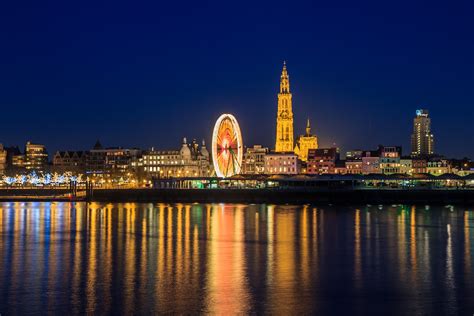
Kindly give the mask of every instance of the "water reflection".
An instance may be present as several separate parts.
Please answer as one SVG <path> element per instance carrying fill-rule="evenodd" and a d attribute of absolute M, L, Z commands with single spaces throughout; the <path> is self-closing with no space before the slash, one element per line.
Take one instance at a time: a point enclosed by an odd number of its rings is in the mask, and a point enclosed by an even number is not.
<path fill-rule="evenodd" d="M 474 287 L 472 277 L 474 216 L 472 209 L 397 206 L 375 207 L 328 207 L 218 204 L 212 205 L 189 204 L 167 205 L 162 204 L 32 203 L 0 203 L 0 313 L 10 314 L 59 312 L 86 313 L 189 313 L 234 314 L 260 313 L 297 314 L 322 313 L 379 314 L 388 311 L 398 314 L 447 314 L 470 313 L 474 310 Z"/>

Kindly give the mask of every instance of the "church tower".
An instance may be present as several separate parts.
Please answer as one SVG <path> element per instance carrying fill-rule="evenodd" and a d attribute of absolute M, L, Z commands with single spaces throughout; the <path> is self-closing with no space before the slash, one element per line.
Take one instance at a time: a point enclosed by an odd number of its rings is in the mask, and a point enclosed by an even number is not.
<path fill-rule="evenodd" d="M 292 152 L 294 139 L 293 128 L 292 96 L 290 92 L 289 78 L 286 67 L 286 62 L 284 62 L 280 82 L 280 92 L 278 95 L 278 105 L 277 116 L 276 133 L 276 137 L 275 152 Z"/>
<path fill-rule="evenodd" d="M 308 160 L 308 153 L 310 149 L 318 149 L 318 139 L 316 135 L 311 134 L 311 128 L 309 118 L 308 118 L 306 126 L 306 131 L 305 135 L 302 135 L 298 136 L 296 140 L 296 144 L 294 150 L 295 154 L 298 155 L 299 159 L 305 162 Z"/>

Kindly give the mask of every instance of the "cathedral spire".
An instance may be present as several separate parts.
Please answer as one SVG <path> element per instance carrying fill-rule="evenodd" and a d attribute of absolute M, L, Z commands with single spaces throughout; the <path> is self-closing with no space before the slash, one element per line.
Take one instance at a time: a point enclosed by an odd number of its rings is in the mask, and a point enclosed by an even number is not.
<path fill-rule="evenodd" d="M 310 122 L 309 118 L 307 119 L 306 132 L 306 136 L 310 136 L 311 135 L 311 131 Z"/>
<path fill-rule="evenodd" d="M 290 93 L 289 78 L 286 66 L 286 61 L 284 61 L 283 66 L 280 82 L 280 93 Z"/>
<path fill-rule="evenodd" d="M 282 71 L 280 79 L 280 93 L 278 93 L 277 125 L 276 131 L 276 135 L 275 152 L 290 152 L 294 150 L 293 118 L 292 103 L 292 94 L 290 93 L 289 78 L 286 66 L 286 62 L 284 62 Z"/>

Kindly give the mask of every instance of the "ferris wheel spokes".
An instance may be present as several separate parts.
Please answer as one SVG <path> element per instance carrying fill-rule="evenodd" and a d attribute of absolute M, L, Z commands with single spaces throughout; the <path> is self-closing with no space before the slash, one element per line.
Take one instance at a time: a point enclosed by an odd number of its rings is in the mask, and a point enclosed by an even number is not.
<path fill-rule="evenodd" d="M 228 177 L 240 173 L 243 155 L 243 144 L 239 126 L 234 116 L 230 114 L 223 114 L 218 119 L 213 130 L 212 149 L 213 164 L 217 177 Z"/>

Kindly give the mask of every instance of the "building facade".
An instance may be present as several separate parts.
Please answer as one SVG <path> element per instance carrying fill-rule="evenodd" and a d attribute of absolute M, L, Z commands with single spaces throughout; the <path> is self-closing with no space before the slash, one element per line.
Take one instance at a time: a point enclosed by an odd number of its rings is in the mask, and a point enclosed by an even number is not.
<path fill-rule="evenodd" d="M 402 150 L 401 146 L 382 146 L 380 145 L 378 150 L 380 157 L 380 167 L 381 173 L 386 174 L 391 174 L 400 173 L 400 161 Z"/>
<path fill-rule="evenodd" d="M 44 145 L 38 144 L 34 144 L 28 141 L 25 147 L 25 166 L 27 170 L 44 170 L 48 165 L 48 154 Z"/>
<path fill-rule="evenodd" d="M 248 147 L 245 152 L 243 156 L 242 171 L 243 174 L 265 174 L 265 156 L 268 154 L 269 150 L 267 147 L 263 147 L 260 145 L 255 145 L 252 147 Z"/>
<path fill-rule="evenodd" d="M 0 175 L 6 174 L 5 173 L 7 166 L 7 151 L 4 149 L 3 144 L 0 144 Z"/>
<path fill-rule="evenodd" d="M 84 173 L 86 170 L 86 157 L 88 153 L 84 151 L 58 151 L 54 154 L 52 163 L 55 171 L 60 172 L 66 172 L 68 171 L 76 173 Z"/>
<path fill-rule="evenodd" d="M 204 141 L 200 147 L 195 140 L 189 145 L 185 137 L 180 150 L 174 150 L 160 151 L 153 148 L 143 152 L 142 156 L 139 161 L 140 169 L 140 179 L 147 181 L 156 178 L 168 178 L 191 177 L 208 177 L 212 175 L 211 170 L 210 156 Z"/>
<path fill-rule="evenodd" d="M 366 155 L 361 158 L 362 162 L 362 174 L 366 175 L 371 174 L 377 174 L 381 173 L 380 164 L 380 157 L 378 156 L 370 155 Z"/>
<path fill-rule="evenodd" d="M 451 172 L 461 176 L 465 176 L 474 173 L 474 161 L 468 158 L 465 158 L 461 159 L 451 159 L 450 162 L 451 168 Z"/>
<path fill-rule="evenodd" d="M 421 109 L 416 111 L 416 116 L 413 122 L 413 132 L 411 136 L 411 152 L 412 156 L 429 156 L 434 154 L 434 137 L 431 131 L 431 121 L 428 110 Z"/>
<path fill-rule="evenodd" d="M 286 67 L 286 63 L 284 63 L 282 72 L 280 80 L 280 92 L 278 95 L 277 122 L 276 125 L 276 135 L 275 152 L 290 152 L 294 150 L 293 116 L 292 107 L 292 95 L 290 91 L 290 87 L 289 78 Z"/>
<path fill-rule="evenodd" d="M 318 139 L 316 135 L 312 135 L 311 132 L 311 128 L 309 119 L 308 118 L 307 122 L 305 135 L 300 135 L 296 140 L 296 144 L 294 150 L 295 154 L 298 156 L 301 161 L 306 162 L 308 159 L 308 151 L 311 149 L 317 149 L 318 147 Z"/>
<path fill-rule="evenodd" d="M 427 173 L 427 160 L 422 158 L 413 158 L 412 161 L 413 174 L 418 174 Z"/>
<path fill-rule="evenodd" d="M 346 164 L 346 160 L 336 160 L 334 169 L 333 173 L 335 174 L 344 175 L 348 174 L 348 170 Z"/>
<path fill-rule="evenodd" d="M 265 174 L 273 175 L 279 174 L 294 175 L 299 173 L 298 160 L 297 156 L 294 153 L 290 152 L 288 153 L 270 153 L 265 156 Z"/>
<path fill-rule="evenodd" d="M 403 174 L 411 175 L 414 173 L 413 164 L 413 160 L 405 157 L 400 159 L 400 173 Z"/>
<path fill-rule="evenodd" d="M 11 167 L 12 165 L 12 170 L 19 171 L 24 171 L 22 170 L 26 169 L 26 157 L 25 155 L 20 153 L 13 156 L 11 162 L 12 160 Z"/>
<path fill-rule="evenodd" d="M 352 160 L 348 160 L 348 158 L 345 162 L 345 166 L 347 170 L 346 173 L 349 174 L 362 174 L 362 159 Z"/>
<path fill-rule="evenodd" d="M 48 154 L 44 145 L 38 144 L 34 144 L 28 141 L 25 146 L 25 151 L 23 154 L 18 147 L 11 147 L 6 149 L 7 153 L 7 167 L 11 173 L 15 173 L 20 172 L 24 172 L 28 170 L 35 170 L 39 171 L 47 169 L 49 165 Z"/>
<path fill-rule="evenodd" d="M 371 150 L 365 150 L 355 149 L 357 150 L 346 151 L 346 164 L 349 170 L 348 171 L 349 174 L 357 174 L 358 170 L 361 174 L 376 174 L 380 173 L 380 154 L 379 150 L 369 151 Z"/>
<path fill-rule="evenodd" d="M 437 176 L 448 173 L 451 173 L 452 171 L 450 162 L 446 159 L 435 158 L 427 161 L 427 173 Z"/>
<path fill-rule="evenodd" d="M 335 173 L 336 163 L 340 159 L 339 148 L 320 148 L 318 149 L 310 149 L 308 153 L 307 169 L 306 172 L 308 174 L 331 174 Z"/>
<path fill-rule="evenodd" d="M 99 141 L 97 141 L 94 147 L 86 153 L 85 164 L 86 174 L 92 177 L 104 176 L 107 177 L 124 176 L 131 177 L 135 174 L 138 164 L 138 160 L 142 150 L 136 149 L 127 149 L 119 147 L 103 148 Z"/>

